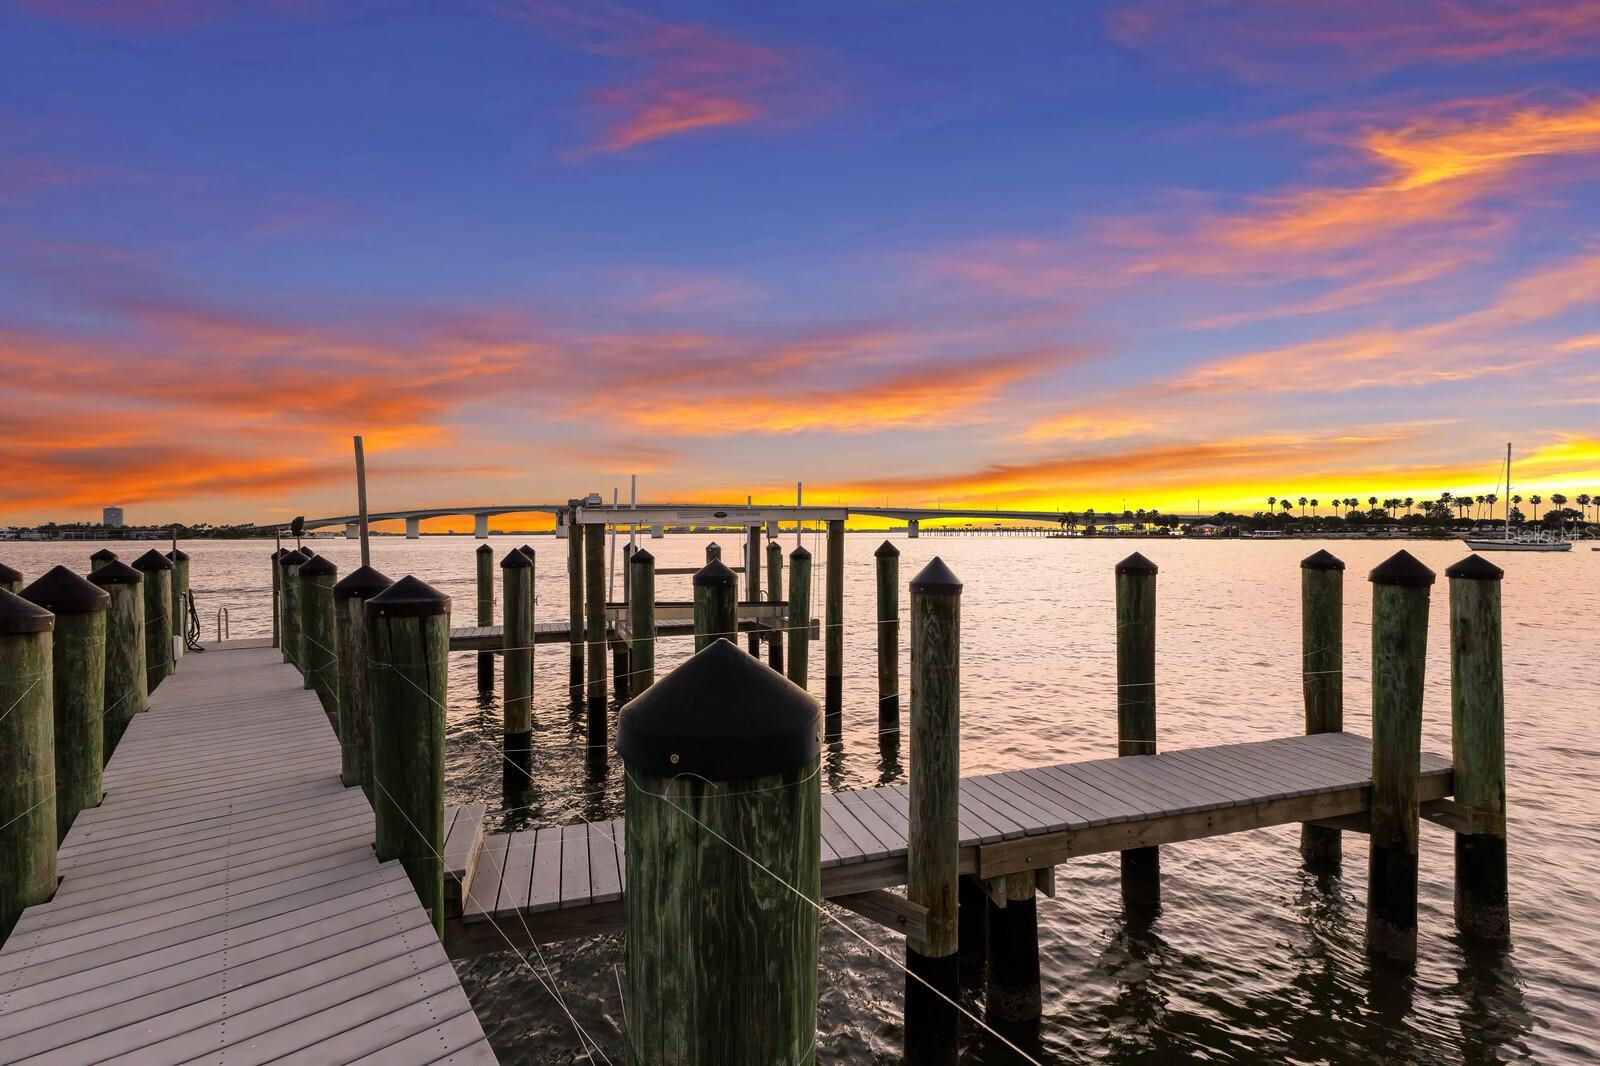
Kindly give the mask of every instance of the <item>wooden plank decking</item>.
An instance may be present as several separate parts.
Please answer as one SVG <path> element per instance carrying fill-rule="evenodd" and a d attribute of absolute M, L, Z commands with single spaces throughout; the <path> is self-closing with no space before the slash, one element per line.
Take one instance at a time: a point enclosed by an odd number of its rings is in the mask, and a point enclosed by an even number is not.
<path fill-rule="evenodd" d="M 1077 856 L 1188 840 L 1274 825 L 1359 815 L 1368 810 L 1370 797 L 1370 743 L 1362 735 L 1337 733 L 1181 750 L 1154 755 L 1070 763 L 963 778 L 960 797 L 961 871 L 987 877 L 1051 867 Z M 620 929 L 625 876 L 623 819 L 488 836 L 460 918 L 447 924 L 446 941 L 454 956 L 499 949 L 512 942 L 548 941 Z M 904 884 L 909 788 L 901 785 L 823 795 L 821 854 L 823 896 L 832 898 Z M 1424 753 L 1420 794 L 1424 802 L 1439 801 L 1451 793 L 1451 765 L 1445 758 Z"/>
<path fill-rule="evenodd" d="M 0 1063 L 269 1062 L 493 1063 L 494 1056 L 448 959 L 398 862 L 379 863 L 372 852 L 373 814 L 361 790 L 341 787 L 338 744 L 317 699 L 272 648 L 233 647 L 186 657 L 152 697 L 150 711 L 134 719 L 105 772 L 105 802 L 80 816 L 60 850 L 61 885 L 51 902 L 28 909 L 0 952 Z"/>

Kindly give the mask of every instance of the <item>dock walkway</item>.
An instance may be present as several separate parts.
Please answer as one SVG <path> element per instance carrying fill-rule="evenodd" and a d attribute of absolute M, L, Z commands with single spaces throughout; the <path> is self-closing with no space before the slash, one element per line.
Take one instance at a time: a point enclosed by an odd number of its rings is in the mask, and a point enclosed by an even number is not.
<path fill-rule="evenodd" d="M 0 952 L 0 1063 L 183 1062 L 469 1063 L 496 1061 L 456 975 L 399 863 L 376 861 L 372 810 L 361 790 L 341 786 L 339 744 L 317 699 L 275 649 L 244 640 L 183 660 L 129 727 L 105 771 L 105 800 L 79 817 L 59 851 L 60 887 L 51 902 L 28 909 Z"/>

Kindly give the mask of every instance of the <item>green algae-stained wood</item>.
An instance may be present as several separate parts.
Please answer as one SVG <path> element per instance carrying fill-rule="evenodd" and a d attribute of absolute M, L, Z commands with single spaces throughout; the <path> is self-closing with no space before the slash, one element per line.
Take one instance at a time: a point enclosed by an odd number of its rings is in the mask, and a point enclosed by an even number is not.
<path fill-rule="evenodd" d="M 336 725 L 338 720 L 338 658 L 336 642 L 333 588 L 337 579 L 337 567 L 327 557 L 319 556 L 301 566 L 298 576 L 301 642 L 304 661 L 304 688 L 315 691 L 330 721 Z"/>
<path fill-rule="evenodd" d="M 180 549 L 173 548 L 165 554 L 173 566 L 171 581 L 172 604 L 171 611 L 171 637 L 183 637 L 187 631 L 189 585 L 190 579 L 190 556 Z M 176 657 L 169 661 L 168 674 L 175 673 L 177 666 Z"/>
<path fill-rule="evenodd" d="M 519 549 L 512 549 L 501 561 L 503 592 L 503 674 L 504 678 L 503 723 L 503 779 L 518 785 L 526 780 L 531 757 L 533 667 L 535 561 Z"/>
<path fill-rule="evenodd" d="M 1372 953 L 1409 963 L 1416 956 L 1420 746 L 1430 591 L 1435 574 L 1407 552 L 1401 551 L 1372 570 L 1372 783 L 1370 820 L 1367 946 Z"/>
<path fill-rule="evenodd" d="M 63 839 L 80 811 L 98 806 L 101 801 L 104 736 L 106 617 L 111 598 L 104 590 L 62 566 L 55 567 L 24 590 L 26 599 L 56 615 L 52 644 L 54 759 L 58 842 Z"/>
<path fill-rule="evenodd" d="M 879 735 L 899 730 L 899 551 L 886 539 L 875 552 L 878 701 Z"/>
<path fill-rule="evenodd" d="M 812 555 L 806 548 L 798 546 L 790 553 L 789 597 L 786 624 L 788 641 L 786 674 L 790 680 L 802 688 L 807 688 L 811 621 L 809 613 L 812 575 Z"/>
<path fill-rule="evenodd" d="M 1153 755 L 1157 750 L 1156 715 L 1156 587 L 1158 567 L 1138 552 L 1115 565 L 1116 611 L 1118 756 Z M 1124 850 L 1120 855 L 1122 897 L 1127 904 L 1152 907 L 1160 900 L 1160 855 L 1157 847 Z"/>
<path fill-rule="evenodd" d="M 362 566 L 345 576 L 334 587 L 335 635 L 339 656 L 338 733 L 341 745 L 341 781 L 347 787 L 361 786 L 369 799 L 373 799 L 372 776 L 372 709 L 367 684 L 369 654 L 365 621 L 365 602 L 392 585 L 391 579 L 369 566 Z"/>
<path fill-rule="evenodd" d="M 842 688 L 844 629 L 843 609 L 844 593 L 844 559 L 845 525 L 843 520 L 829 520 L 827 524 L 826 551 L 825 640 L 825 689 L 824 700 L 825 716 L 834 723 L 838 723 L 842 708 Z M 838 731 L 836 725 L 829 730 Z"/>
<path fill-rule="evenodd" d="M 607 644 L 605 526 L 598 523 L 584 524 L 585 627 L 587 668 L 586 703 L 588 730 L 587 743 L 591 749 L 604 748 L 607 742 Z"/>
<path fill-rule="evenodd" d="M 632 555 L 629 561 L 629 612 L 631 680 L 631 691 L 636 695 L 648 689 L 655 681 L 655 563 L 653 555 L 647 550 L 641 549 Z"/>
<path fill-rule="evenodd" d="M 155 549 L 151 549 L 134 562 L 133 566 L 144 574 L 143 583 L 145 618 L 147 692 L 153 694 L 168 674 L 173 653 L 171 605 L 172 563 Z"/>
<path fill-rule="evenodd" d="M 709 562 L 692 576 L 694 633 L 694 642 L 696 653 L 703 650 L 718 639 L 737 640 L 737 576 L 718 558 Z"/>
<path fill-rule="evenodd" d="M 1301 561 L 1302 675 L 1302 683 L 1306 734 L 1343 731 L 1343 562 L 1323 549 Z M 1334 827 L 1302 825 L 1301 852 L 1306 862 L 1325 863 L 1338 862 L 1342 855 L 1341 832 Z"/>
<path fill-rule="evenodd" d="M 769 601 L 776 602 L 783 600 L 783 587 L 782 548 L 776 539 L 767 542 L 766 553 L 767 579 Z M 768 665 L 781 674 L 784 670 L 784 638 L 781 632 L 768 635 Z"/>
<path fill-rule="evenodd" d="M 495 599 L 494 594 L 494 551 L 488 544 L 483 544 L 475 551 L 476 575 L 476 624 L 481 627 L 493 626 L 494 622 Z M 481 694 L 491 694 L 494 689 L 494 656 L 492 652 L 480 652 L 477 657 L 477 691 Z"/>
<path fill-rule="evenodd" d="M 7 937 L 24 909 L 50 899 L 56 887 L 57 824 L 53 736 L 54 732 L 52 639 L 53 615 L 7 590 L 0 590 L 0 708 L 6 711 L 0 718 L 0 943 Z"/>
<path fill-rule="evenodd" d="M 1472 830 L 1455 836 L 1455 905 L 1458 929 L 1465 935 L 1484 940 L 1503 940 L 1510 935 L 1507 869 L 1503 666 L 1502 657 L 1501 588 L 1502 570 L 1480 557 L 1474 555 L 1446 569 L 1450 584 L 1452 741 L 1455 801 L 1472 809 Z"/>
<path fill-rule="evenodd" d="M 444 915 L 443 871 L 445 708 L 448 697 L 449 598 L 409 575 L 366 602 L 365 622 L 369 656 L 367 682 L 372 715 L 372 748 L 377 858 L 401 862 L 437 932 L 442 934 Z"/>
<path fill-rule="evenodd" d="M 571 512 L 567 512 L 568 554 L 567 561 L 569 625 L 569 699 L 574 708 L 580 707 L 583 695 L 585 676 L 584 662 L 585 634 L 584 596 L 585 592 L 583 526 L 571 522 Z"/>
<path fill-rule="evenodd" d="M 119 560 L 104 564 L 89 576 L 90 582 L 106 590 L 111 598 L 106 620 L 102 760 L 108 762 L 133 716 L 146 710 L 148 705 L 146 656 L 144 575 Z"/>

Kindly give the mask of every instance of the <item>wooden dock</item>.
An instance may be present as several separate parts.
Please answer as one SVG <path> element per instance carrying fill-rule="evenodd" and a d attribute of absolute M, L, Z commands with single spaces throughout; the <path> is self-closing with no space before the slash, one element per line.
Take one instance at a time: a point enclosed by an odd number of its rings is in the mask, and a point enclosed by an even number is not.
<path fill-rule="evenodd" d="M 1051 867 L 1079 856 L 1190 840 L 1277 825 L 1320 820 L 1358 830 L 1370 805 L 1371 749 L 1367 738 L 1351 733 L 1326 733 L 1047 766 L 962 778 L 960 794 L 960 871 L 987 880 Z M 466 889 L 462 915 L 447 922 L 446 941 L 453 956 L 503 949 L 508 937 L 519 946 L 619 930 L 623 925 L 624 823 L 622 819 L 548 827 L 487 836 Z M 916 908 L 881 890 L 905 884 L 910 789 L 900 785 L 827 794 L 822 797 L 822 893 L 827 898 L 878 917 L 898 913 L 907 929 L 916 922 Z M 1449 824 L 1453 773 L 1448 758 L 1423 753 L 1419 789 L 1425 816 Z"/>
<path fill-rule="evenodd" d="M 739 632 L 760 632 L 781 629 L 785 623 L 788 604 L 784 601 L 743 601 L 738 604 Z M 498 625 L 451 627 L 450 651 L 501 652 L 504 643 L 503 627 Z M 695 634 L 691 602 L 664 602 L 657 605 L 656 636 L 661 637 L 691 637 Z M 567 618 L 534 623 L 534 641 L 536 645 L 570 643 L 571 626 Z M 628 637 L 626 605 L 613 603 L 607 606 L 607 641 L 626 641 Z M 817 621 L 812 619 L 813 639 L 817 639 L 820 628 Z"/>
<path fill-rule="evenodd" d="M 103 804 L 80 815 L 59 851 L 60 886 L 51 902 L 28 909 L 0 952 L 0 1060 L 7 1063 L 228 1062 L 493 1063 L 496 1057 L 399 862 L 379 863 L 373 855 L 374 815 L 361 789 L 341 786 L 339 745 L 315 694 L 302 688 L 300 675 L 263 641 L 242 641 L 185 659 L 131 724 L 105 771 Z M 467 876 L 479 834 L 469 809 L 454 840 L 456 875 Z"/>

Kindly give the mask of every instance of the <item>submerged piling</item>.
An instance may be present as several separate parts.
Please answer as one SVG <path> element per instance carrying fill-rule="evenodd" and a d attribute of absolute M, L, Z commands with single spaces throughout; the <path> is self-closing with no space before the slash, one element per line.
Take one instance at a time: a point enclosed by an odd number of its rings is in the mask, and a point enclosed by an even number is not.
<path fill-rule="evenodd" d="M 400 859 L 437 933 L 442 934 L 444 914 L 443 866 L 444 760 L 449 642 L 450 598 L 409 575 L 366 601 L 365 623 L 369 657 L 367 682 L 372 711 L 373 781 L 377 860 Z"/>
<path fill-rule="evenodd" d="M 372 706 L 368 690 L 369 656 L 365 615 L 366 602 L 391 586 L 394 581 L 370 566 L 361 566 L 340 580 L 333 588 L 336 645 L 338 649 L 338 731 L 341 747 L 341 780 L 345 787 L 362 787 L 369 800 L 373 800 L 372 773 Z"/>
<path fill-rule="evenodd" d="M 1306 733 L 1310 735 L 1343 731 L 1343 687 L 1342 606 L 1344 562 L 1325 550 L 1319 550 L 1301 561 L 1302 681 Z M 1336 828 L 1303 824 L 1301 828 L 1301 853 L 1306 863 L 1327 864 L 1340 862 L 1342 854 L 1341 831 Z"/>
<path fill-rule="evenodd" d="M 1502 941 L 1510 936 L 1505 789 L 1504 694 L 1501 617 L 1501 569 L 1475 554 L 1446 569 L 1450 587 L 1452 743 L 1455 801 L 1470 809 L 1471 827 L 1455 834 L 1455 908 L 1457 925 L 1462 934 L 1479 940 Z"/>
<path fill-rule="evenodd" d="M 899 712 L 899 595 L 898 590 L 899 550 L 886 539 L 875 552 L 878 698 L 878 726 L 880 736 L 898 732 L 900 727 Z"/>
<path fill-rule="evenodd" d="M 161 682 L 169 673 L 173 652 L 171 636 L 171 594 L 172 563 L 155 549 L 151 549 L 134 561 L 133 566 L 144 575 L 143 585 L 145 618 L 147 693 L 153 694 Z"/>
<path fill-rule="evenodd" d="M 1373 586 L 1372 621 L 1372 777 L 1366 941 L 1369 953 L 1404 962 L 1414 960 L 1416 949 L 1419 816 L 1420 742 L 1430 590 L 1436 575 L 1404 549 L 1371 571 L 1369 578 Z"/>
<path fill-rule="evenodd" d="M 631 689 L 636 694 L 647 690 L 655 681 L 655 563 L 653 555 L 647 550 L 641 548 L 630 557 L 629 609 Z"/>
<path fill-rule="evenodd" d="M 718 639 L 725 638 L 731 642 L 737 640 L 737 576 L 719 559 L 714 559 L 692 576 L 693 593 L 694 639 L 696 652 L 702 651 Z"/>
<path fill-rule="evenodd" d="M 147 709 L 148 693 L 147 687 L 144 580 L 144 574 L 119 560 L 113 560 L 91 573 L 88 580 L 108 593 L 109 605 L 106 615 L 105 655 L 102 724 L 102 762 L 108 761 L 133 717 Z"/>
<path fill-rule="evenodd" d="M 56 888 L 57 823 L 55 778 L 52 636 L 55 619 L 51 613 L 8 590 L 0 588 L 0 706 L 9 709 L 0 718 L 0 943 L 5 939 L 26 907 L 49 901 Z"/>
<path fill-rule="evenodd" d="M 1033 870 L 1007 874 L 1004 879 L 1005 907 L 989 901 L 987 919 L 988 983 L 985 1004 L 986 1017 L 993 1022 L 1006 1025 L 1040 1018 L 1042 1007 L 1037 921 L 1036 877 Z"/>
<path fill-rule="evenodd" d="M 56 801 L 57 842 L 64 839 L 78 813 L 101 803 L 104 732 L 106 625 L 111 596 L 64 566 L 56 566 L 24 590 L 24 598 L 55 616 L 52 646 L 53 706 L 53 739 Z"/>
<path fill-rule="evenodd" d="M 809 613 L 812 573 L 812 555 L 804 546 L 797 546 L 790 554 L 789 596 L 786 623 L 788 647 L 787 652 L 787 677 L 802 689 L 808 687 L 809 643 L 811 639 L 811 618 Z"/>
<path fill-rule="evenodd" d="M 626 851 L 627 1061 L 632 1066 L 660 1063 L 814 1063 L 817 1016 L 820 843 L 819 718 L 817 701 L 726 639 L 715 640 L 628 705 L 619 719 L 617 745 L 626 767 Z"/>
<path fill-rule="evenodd" d="M 485 627 L 494 625 L 494 550 L 489 544 L 482 544 L 475 551 L 476 573 L 476 626 Z M 477 690 L 480 695 L 491 695 L 494 690 L 494 656 L 492 652 L 479 652 L 477 658 Z"/>
<path fill-rule="evenodd" d="M 1159 567 L 1137 551 L 1115 566 L 1118 735 L 1118 756 L 1123 757 L 1155 754 L 1157 749 L 1155 687 L 1156 581 Z M 1122 897 L 1126 905 L 1149 908 L 1160 904 L 1160 854 L 1157 846 L 1123 850 L 1120 855 Z"/>
<path fill-rule="evenodd" d="M 519 549 L 512 549 L 501 560 L 503 591 L 503 661 L 504 688 L 503 783 L 508 788 L 520 788 L 528 782 L 531 770 L 533 669 L 534 665 L 534 604 L 535 562 Z"/>
<path fill-rule="evenodd" d="M 303 662 L 303 688 L 315 691 L 330 722 L 338 723 L 338 665 L 335 626 L 333 589 L 337 579 L 337 567 L 328 557 L 318 556 L 299 567 L 297 578 L 300 603 L 300 628 Z"/>

